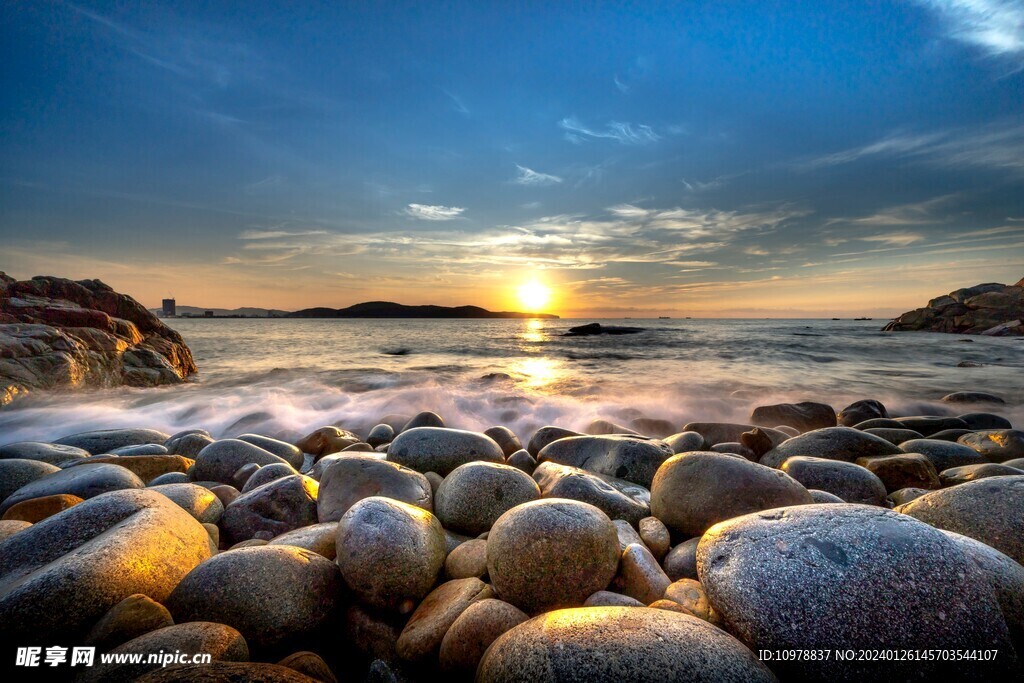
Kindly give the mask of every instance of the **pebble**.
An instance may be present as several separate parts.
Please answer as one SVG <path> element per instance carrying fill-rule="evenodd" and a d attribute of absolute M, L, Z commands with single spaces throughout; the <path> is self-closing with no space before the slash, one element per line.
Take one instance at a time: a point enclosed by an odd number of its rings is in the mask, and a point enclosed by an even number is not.
<path fill-rule="evenodd" d="M 663 559 L 669 550 L 671 541 L 669 530 L 660 520 L 655 517 L 647 517 L 640 520 L 638 527 L 639 534 L 645 545 L 659 561 Z"/>

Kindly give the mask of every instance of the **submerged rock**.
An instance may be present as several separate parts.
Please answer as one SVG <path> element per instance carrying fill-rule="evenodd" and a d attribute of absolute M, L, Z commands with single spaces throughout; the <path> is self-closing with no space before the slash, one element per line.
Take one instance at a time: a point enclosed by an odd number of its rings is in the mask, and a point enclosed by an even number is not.
<path fill-rule="evenodd" d="M 640 328 L 623 326 L 615 326 L 603 325 L 599 323 L 592 323 L 584 325 L 573 327 L 561 336 L 588 336 L 606 334 L 612 335 L 633 334 L 645 331 L 644 328 Z"/>

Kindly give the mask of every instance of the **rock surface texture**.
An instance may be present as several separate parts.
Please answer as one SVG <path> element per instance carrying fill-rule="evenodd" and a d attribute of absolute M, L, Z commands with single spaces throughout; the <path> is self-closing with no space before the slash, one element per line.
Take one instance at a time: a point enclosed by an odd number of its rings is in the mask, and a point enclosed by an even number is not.
<path fill-rule="evenodd" d="M 967 334 L 979 334 L 993 336 L 1024 335 L 1024 278 L 1015 284 L 1009 286 L 997 283 L 987 283 L 957 290 L 931 300 L 926 306 L 903 314 L 886 325 L 882 331 L 928 331 Z"/>

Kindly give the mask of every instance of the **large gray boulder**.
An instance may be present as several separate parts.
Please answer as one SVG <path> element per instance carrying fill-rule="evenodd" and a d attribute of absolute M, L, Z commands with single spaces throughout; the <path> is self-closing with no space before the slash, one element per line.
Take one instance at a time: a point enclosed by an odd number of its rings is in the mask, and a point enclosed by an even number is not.
<path fill-rule="evenodd" d="M 576 467 L 599 474 L 625 480 L 649 488 L 655 473 L 660 465 L 673 454 L 672 448 L 663 441 L 623 435 L 569 437 L 557 440 L 544 447 L 537 455 L 538 463 L 551 462 Z"/>
<path fill-rule="evenodd" d="M 289 464 L 284 459 L 248 442 L 235 439 L 223 439 L 206 446 L 196 457 L 191 476 L 194 481 L 215 481 L 227 484 L 233 484 L 233 476 L 242 466 L 253 463 L 261 466 L 279 463 Z"/>
<path fill-rule="evenodd" d="M 882 677 L 891 680 L 928 680 L 941 677 L 957 680 L 989 680 L 1008 675 L 1017 664 L 1007 627 L 990 581 L 964 553 L 941 532 L 899 513 L 873 506 L 830 504 L 786 508 L 751 514 L 716 525 L 703 536 L 698 547 L 698 573 L 709 600 L 725 627 L 747 645 L 766 650 L 849 649 L 853 650 L 1000 649 L 996 662 L 892 660 L 878 661 L 798 658 L 774 661 L 773 670 L 784 680 L 858 681 Z"/>
<path fill-rule="evenodd" d="M 583 607 L 550 612 L 514 627 L 495 640 L 480 662 L 476 678 L 479 683 L 509 683 L 527 681 L 534 683 L 557 683 L 565 681 L 586 681 L 590 683 L 617 683 L 626 680 L 636 683 L 771 683 L 777 678 L 747 647 L 725 632 L 698 618 L 676 612 L 642 607 Z"/>
<path fill-rule="evenodd" d="M 958 442 L 974 450 L 989 462 L 1001 463 L 1010 460 L 1024 457 L 1024 431 L 1012 429 L 998 429 L 994 430 L 986 430 L 964 435 L 959 438 Z"/>
<path fill-rule="evenodd" d="M 938 472 L 951 468 L 984 463 L 985 459 L 969 447 L 960 444 L 942 440 L 925 438 L 908 440 L 900 444 L 900 449 L 906 453 L 918 453 L 925 456 L 933 465 Z"/>
<path fill-rule="evenodd" d="M 15 504 L 30 499 L 59 494 L 70 494 L 85 499 L 91 498 L 111 491 L 126 489 L 143 488 L 145 483 L 137 476 L 126 468 L 111 464 L 90 464 L 86 463 L 46 475 L 19 488 L 0 503 L 0 515 Z"/>
<path fill-rule="evenodd" d="M 211 554 L 206 529 L 189 514 L 160 493 L 144 490 L 121 490 L 102 494 L 33 525 L 0 542 L 0 637 L 9 643 L 78 642 L 87 630 L 112 607 L 132 594 L 141 593 L 162 603 L 182 578 Z"/>
<path fill-rule="evenodd" d="M 869 470 L 857 464 L 847 462 L 804 456 L 793 456 L 784 461 L 781 470 L 809 489 L 821 490 L 833 494 L 845 502 L 875 505 L 885 505 L 887 493 L 885 485 L 881 479 Z"/>
<path fill-rule="evenodd" d="M 42 461 L 10 458 L 11 459 L 0 459 L 0 502 L 20 488 L 32 482 L 54 473 L 62 471 L 56 466 Z"/>
<path fill-rule="evenodd" d="M 504 463 L 504 456 L 500 446 L 492 438 L 480 433 L 441 427 L 414 427 L 399 434 L 389 445 L 387 455 L 388 460 L 413 469 L 422 473 L 435 472 L 442 476 L 446 476 L 457 467 L 469 462 L 480 461 Z"/>
<path fill-rule="evenodd" d="M 489 530 L 493 524 L 502 514 L 520 504 L 539 499 L 542 491 L 532 478 L 520 470 L 508 465 L 486 462 L 471 462 L 458 467 L 446 476 L 438 488 L 434 502 L 434 512 L 445 528 L 470 536 L 476 536 Z"/>
<path fill-rule="evenodd" d="M 269 648 L 288 642 L 301 642 L 304 635 L 313 632 L 333 618 L 342 593 L 343 585 L 336 564 L 311 551 L 286 545 L 264 545 L 241 548 L 221 553 L 200 565 L 182 579 L 165 603 L 177 622 L 210 621 L 230 626 L 242 633 L 251 648 Z"/>
<path fill-rule="evenodd" d="M 837 416 L 835 410 L 828 404 L 806 401 L 797 403 L 787 403 L 755 407 L 749 420 L 752 424 L 764 427 L 775 427 L 781 425 L 790 426 L 801 432 L 811 431 L 816 429 L 837 426 Z"/>
<path fill-rule="evenodd" d="M 84 459 L 91 455 L 88 451 L 76 447 L 44 442 L 15 442 L 0 447 L 0 459 L 25 459 L 39 461 L 59 466 L 66 462 Z"/>
<path fill-rule="evenodd" d="M 849 462 L 855 462 L 858 458 L 865 457 L 899 454 L 903 452 L 889 441 L 857 429 L 839 426 L 814 430 L 789 439 L 767 452 L 760 460 L 761 464 L 776 468 L 780 467 L 787 458 L 794 456 L 809 456 Z"/>
<path fill-rule="evenodd" d="M 185 510 L 201 523 L 208 523 L 215 524 L 219 521 L 224 510 L 224 506 L 214 492 L 204 487 L 190 483 L 175 483 L 147 487 L 151 490 L 157 492 L 167 497 L 180 507 Z"/>
<path fill-rule="evenodd" d="M 646 488 L 624 480 L 592 473 L 582 469 L 545 461 L 534 470 L 533 477 L 539 486 L 543 498 L 559 498 L 576 500 L 588 503 L 600 509 L 613 520 L 625 520 L 635 527 L 641 520 L 650 514 L 650 493 Z"/>
<path fill-rule="evenodd" d="M 319 522 L 338 521 L 357 501 L 374 496 L 380 496 L 401 501 L 428 511 L 433 511 L 433 496 L 430 484 L 423 474 L 407 467 L 369 455 L 353 453 L 324 456 L 317 464 L 329 462 L 321 477 L 317 507 Z"/>
<path fill-rule="evenodd" d="M 225 507 L 220 525 L 230 540 L 237 542 L 258 537 L 269 540 L 286 532 L 317 523 L 317 501 L 318 483 L 310 477 L 295 474 L 271 482 L 241 495 Z"/>
<path fill-rule="evenodd" d="M 296 470 L 300 469 L 303 465 L 304 455 L 301 449 L 294 445 L 276 439 L 256 434 L 243 434 L 235 438 L 239 440 L 247 442 L 259 447 L 285 460 Z"/>
<path fill-rule="evenodd" d="M 162 444 L 169 439 L 169 434 L 151 429 L 107 429 L 80 433 L 66 436 L 56 440 L 54 444 L 69 446 L 85 450 L 94 455 L 99 454 L 105 454 L 119 448 L 148 444 Z"/>

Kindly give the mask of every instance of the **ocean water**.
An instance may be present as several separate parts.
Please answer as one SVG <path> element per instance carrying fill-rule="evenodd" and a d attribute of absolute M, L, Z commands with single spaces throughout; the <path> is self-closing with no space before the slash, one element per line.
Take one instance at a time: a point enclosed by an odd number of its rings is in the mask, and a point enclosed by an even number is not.
<path fill-rule="evenodd" d="M 966 409 L 937 402 L 946 392 L 981 389 L 1003 396 L 1009 404 L 997 410 L 1019 427 L 1024 421 L 1024 340 L 921 333 L 881 333 L 884 321 L 671 319 L 600 321 L 645 328 L 639 335 L 564 337 L 565 330 L 588 320 L 371 320 L 179 319 L 169 321 L 190 345 L 200 371 L 197 380 L 177 387 L 69 392 L 34 396 L 0 412 L 0 443 L 22 440 L 48 440 L 90 429 L 138 426 L 172 431 L 203 427 L 220 438 L 251 431 L 292 439 L 322 425 L 335 424 L 363 434 L 384 415 L 434 410 L 451 426 L 477 430 L 504 423 L 525 439 L 539 426 L 552 423 L 579 430 L 596 417 L 625 422 L 639 415 L 670 420 L 678 426 L 697 420 L 746 421 L 753 406 L 791 400 L 819 400 L 840 408 L 861 397 L 881 399 L 894 415 L 960 413 Z M 984 364 L 979 367 L 956 367 L 962 361 Z"/>

